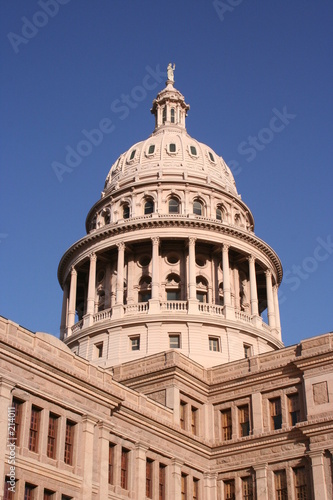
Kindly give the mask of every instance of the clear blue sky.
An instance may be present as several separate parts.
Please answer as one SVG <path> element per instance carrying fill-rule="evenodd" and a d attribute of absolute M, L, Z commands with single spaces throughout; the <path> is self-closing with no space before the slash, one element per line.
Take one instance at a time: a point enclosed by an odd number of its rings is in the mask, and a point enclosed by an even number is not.
<path fill-rule="evenodd" d="M 60 320 L 62 293 L 57 280 L 57 264 L 67 248 L 85 234 L 85 217 L 91 206 L 98 200 L 110 167 L 120 153 L 151 133 L 154 125 L 150 110 L 152 100 L 164 84 L 165 78 L 155 89 L 137 90 L 146 81 L 147 67 L 165 69 L 169 61 L 176 62 L 176 85 L 191 106 L 187 122 L 189 135 L 209 145 L 233 167 L 238 190 L 255 215 L 255 233 L 273 247 L 281 259 L 285 274 L 281 300 L 282 335 L 286 346 L 304 338 L 332 330 L 333 290 L 332 156 L 332 45 L 333 3 L 329 0 L 295 0 L 263 1 L 159 0 L 100 0 L 96 2 L 85 0 L 14 0 L 1 3 L 1 52 L 3 67 L 1 74 L 1 178 L 0 271 L 1 287 L 0 314 L 34 331 L 45 331 L 58 336 Z M 60 183 L 52 167 L 53 162 L 65 163 L 66 146 L 74 148 L 84 139 L 83 130 L 91 131 L 105 118 L 110 118 L 114 127 L 71 172 L 64 173 Z M 116 100 L 133 92 L 137 99 L 127 112 L 117 112 Z M 271 120 L 277 113 L 284 114 L 284 123 Z"/>

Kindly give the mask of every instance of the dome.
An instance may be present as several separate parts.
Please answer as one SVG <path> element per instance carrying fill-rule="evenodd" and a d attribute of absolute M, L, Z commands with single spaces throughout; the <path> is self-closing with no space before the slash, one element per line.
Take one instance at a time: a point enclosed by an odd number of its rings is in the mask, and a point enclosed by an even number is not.
<path fill-rule="evenodd" d="M 108 173 L 100 199 L 91 208 L 86 219 L 87 234 L 66 251 L 59 264 L 58 277 L 64 292 L 60 338 L 78 355 L 106 367 L 175 348 L 206 367 L 273 350 L 282 347 L 278 300 L 278 288 L 282 278 L 282 266 L 274 250 L 254 234 L 254 217 L 237 192 L 233 175 L 221 156 L 208 146 L 191 137 L 187 132 L 185 124 L 189 106 L 182 95 L 174 86 L 173 74 L 169 66 L 166 86 L 154 99 L 151 111 L 155 118 L 155 129 L 147 139 L 136 143 L 116 160 Z"/>

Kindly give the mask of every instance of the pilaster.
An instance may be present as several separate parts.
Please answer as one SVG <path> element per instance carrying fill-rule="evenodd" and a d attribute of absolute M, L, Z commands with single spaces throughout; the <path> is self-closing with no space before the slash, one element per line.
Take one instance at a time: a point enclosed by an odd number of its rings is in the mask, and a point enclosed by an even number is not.
<path fill-rule="evenodd" d="M 309 451 L 308 454 L 311 460 L 312 479 L 313 485 L 314 500 L 328 500 L 327 492 L 328 490 L 328 486 L 326 483 L 325 473 L 324 466 L 324 458 L 322 450 L 317 450 L 313 451 Z"/>

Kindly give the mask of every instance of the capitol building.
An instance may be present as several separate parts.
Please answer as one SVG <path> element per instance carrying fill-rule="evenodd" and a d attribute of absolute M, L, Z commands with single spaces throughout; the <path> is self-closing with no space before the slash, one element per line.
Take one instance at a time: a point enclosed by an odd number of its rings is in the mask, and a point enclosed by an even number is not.
<path fill-rule="evenodd" d="M 333 408 L 333 333 L 327 333 L 285 348 L 281 336 L 278 291 L 282 278 L 282 265 L 275 251 L 254 233 L 254 216 L 239 194 L 231 170 L 219 154 L 187 133 L 186 120 L 190 107 L 175 86 L 173 66 L 169 65 L 166 87 L 154 99 L 151 110 L 155 123 L 153 133 L 117 158 L 107 174 L 101 197 L 91 208 L 86 219 L 86 234 L 66 251 L 59 264 L 58 277 L 63 293 L 60 339 L 41 332 L 34 333 L 0 316 L 1 361 L 0 366 L 1 427 L 0 498 L 20 500 L 124 500 L 332 500 Z"/>

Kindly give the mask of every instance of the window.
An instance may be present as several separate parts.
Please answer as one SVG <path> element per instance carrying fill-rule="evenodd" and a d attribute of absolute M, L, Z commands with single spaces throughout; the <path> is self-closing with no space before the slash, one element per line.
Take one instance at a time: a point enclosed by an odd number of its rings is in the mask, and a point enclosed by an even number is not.
<path fill-rule="evenodd" d="M 128 204 L 124 204 L 122 207 L 123 213 L 123 219 L 128 219 L 130 216 L 130 209 Z"/>
<path fill-rule="evenodd" d="M 56 457 L 56 444 L 57 434 L 58 420 L 58 416 L 50 412 L 49 417 L 48 433 L 47 450 L 47 456 L 50 458 L 55 459 Z"/>
<path fill-rule="evenodd" d="M 16 446 L 20 446 L 20 432 L 21 428 L 22 416 L 23 402 L 17 398 L 13 398 L 12 408 L 13 406 L 14 410 L 15 418 L 14 416 L 15 424 L 15 430 Z"/>
<path fill-rule="evenodd" d="M 171 108 L 171 123 L 175 123 L 175 109 L 173 108 Z"/>
<path fill-rule="evenodd" d="M 179 290 L 167 290 L 167 300 L 170 301 L 179 300 L 180 298 L 180 294 Z"/>
<path fill-rule="evenodd" d="M 235 481 L 233 480 L 226 480 L 228 481 L 224 481 L 224 496 L 225 500 L 235 500 Z"/>
<path fill-rule="evenodd" d="M 305 467 L 299 467 L 294 469 L 294 473 L 295 495 L 295 499 L 298 500 L 307 500 L 308 496 L 307 493 L 306 474 Z"/>
<path fill-rule="evenodd" d="M 153 465 L 153 461 L 148 459 L 146 461 L 146 497 L 151 498 L 152 498 L 152 490 L 153 492 L 152 483 L 152 479 Z"/>
<path fill-rule="evenodd" d="M 203 207 L 201 202 L 197 200 L 196 199 L 193 203 L 193 213 L 196 215 L 200 215 L 200 217 L 203 213 Z"/>
<path fill-rule="evenodd" d="M 31 412 L 31 416 L 29 434 L 29 444 L 28 446 L 29 450 L 33 452 L 37 452 L 38 450 L 39 433 L 40 429 L 40 419 L 41 411 L 38 407 L 32 406 Z"/>
<path fill-rule="evenodd" d="M 251 476 L 246 477 L 242 478 L 242 495 L 243 500 L 253 500 L 253 481 Z"/>
<path fill-rule="evenodd" d="M 281 400 L 279 397 L 273 399 L 269 401 L 270 408 L 271 426 L 271 430 L 277 430 L 282 428 L 282 421 L 281 404 Z"/>
<path fill-rule="evenodd" d="M 187 475 L 183 474 L 181 474 L 181 500 L 186 500 L 187 498 Z"/>
<path fill-rule="evenodd" d="M 150 155 L 154 154 L 155 150 L 155 144 L 154 146 L 153 144 L 149 146 L 148 153 Z"/>
<path fill-rule="evenodd" d="M 192 406 L 191 407 L 191 431 L 193 435 L 197 435 L 198 427 L 198 409 Z"/>
<path fill-rule="evenodd" d="M 114 457 L 115 445 L 111 443 L 109 443 L 109 449 L 108 468 L 108 482 L 109 484 L 113 484 L 114 479 Z"/>
<path fill-rule="evenodd" d="M 176 334 L 178 335 L 169 335 L 169 345 L 170 349 L 180 348 L 180 335 Z"/>
<path fill-rule="evenodd" d="M 180 425 L 181 429 L 185 430 L 186 424 L 186 417 L 187 403 L 183 401 L 180 401 Z"/>
<path fill-rule="evenodd" d="M 144 213 L 145 215 L 152 214 L 154 211 L 154 202 L 152 200 L 148 200 L 145 202 L 144 209 Z"/>
<path fill-rule="evenodd" d="M 137 337 L 132 337 L 130 338 L 131 350 L 134 351 L 140 350 L 140 336 L 135 336 Z"/>
<path fill-rule="evenodd" d="M 35 498 L 35 493 L 36 487 L 37 486 L 26 483 L 25 482 L 24 496 L 24 500 L 34 500 Z"/>
<path fill-rule="evenodd" d="M 289 416 L 289 423 L 291 426 L 295 426 L 300 420 L 300 412 L 299 395 L 300 394 L 296 393 L 288 396 Z"/>
<path fill-rule="evenodd" d="M 190 151 L 191 155 L 196 156 L 197 156 L 197 150 L 195 146 L 190 146 Z"/>
<path fill-rule="evenodd" d="M 14 481 L 13 481 L 12 485 L 10 479 L 7 475 L 5 478 L 4 493 L 4 495 L 3 500 L 14 500 L 14 495 L 16 487 L 14 483 L 13 485 Z"/>
<path fill-rule="evenodd" d="M 223 220 L 222 211 L 220 208 L 217 208 L 216 211 L 216 219 L 220 221 L 222 221 Z"/>
<path fill-rule="evenodd" d="M 166 121 L 167 115 L 167 110 L 165 106 L 163 109 L 163 125 Z"/>
<path fill-rule="evenodd" d="M 73 453 L 74 439 L 74 435 L 75 423 L 71 421 L 67 420 L 66 421 L 66 428 L 65 443 L 64 458 L 64 462 L 68 465 L 73 465 Z"/>
<path fill-rule="evenodd" d="M 130 161 L 134 159 L 136 152 L 135 148 L 131 153 L 130 157 Z"/>
<path fill-rule="evenodd" d="M 178 199 L 174 198 L 170 198 L 168 205 L 168 209 L 170 214 L 173 213 L 178 214 L 179 212 L 179 203 Z"/>
<path fill-rule="evenodd" d="M 209 156 L 209 159 L 213 162 L 215 163 L 215 159 L 212 153 L 210 152 L 208 152 Z"/>
<path fill-rule="evenodd" d="M 243 344 L 244 352 L 244 357 L 247 358 L 251 357 L 252 353 L 252 346 L 247 344 Z"/>
<path fill-rule="evenodd" d="M 170 143 L 169 146 L 169 152 L 172 153 L 176 153 L 176 144 L 174 143 Z"/>
<path fill-rule="evenodd" d="M 209 337 L 209 350 L 211 351 L 218 352 L 220 351 L 219 346 L 219 339 L 214 337 Z"/>
<path fill-rule="evenodd" d="M 286 476 L 286 472 L 285 470 L 281 470 L 279 471 L 275 471 L 274 474 L 275 489 L 276 495 L 276 500 L 288 500 L 287 485 Z"/>
<path fill-rule="evenodd" d="M 44 489 L 44 491 L 43 500 L 50 500 L 54 499 L 55 492 L 47 489 Z"/>
<path fill-rule="evenodd" d="M 159 500 L 165 500 L 165 472 L 166 466 L 162 464 L 159 464 Z"/>
<path fill-rule="evenodd" d="M 224 441 L 232 439 L 232 419 L 231 410 L 230 408 L 221 411 L 221 415 L 222 435 L 222 440 Z"/>
<path fill-rule="evenodd" d="M 249 408 L 247 404 L 238 408 L 239 420 L 239 433 L 240 437 L 242 437 L 249 436 L 250 432 L 249 412 Z"/>
<path fill-rule="evenodd" d="M 195 478 L 193 478 L 193 500 L 199 500 L 199 479 Z"/>
<path fill-rule="evenodd" d="M 103 354 L 103 343 L 101 342 L 94 345 L 94 358 L 102 358 Z"/>
<path fill-rule="evenodd" d="M 129 452 L 126 448 L 122 448 L 121 455 L 121 488 L 126 489 L 128 489 L 128 458 Z"/>

